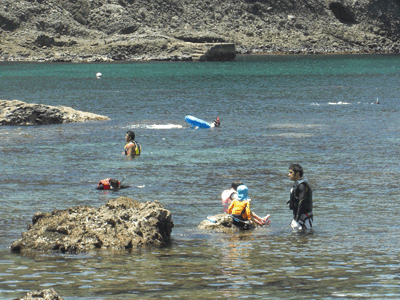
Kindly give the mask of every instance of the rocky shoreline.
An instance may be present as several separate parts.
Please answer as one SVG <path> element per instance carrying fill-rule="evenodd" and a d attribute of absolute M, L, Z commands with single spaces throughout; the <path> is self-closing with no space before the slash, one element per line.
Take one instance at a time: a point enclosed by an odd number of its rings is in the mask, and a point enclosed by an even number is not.
<path fill-rule="evenodd" d="M 166 3 L 155 0 L 107 0 L 76 0 L 72 1 L 40 0 L 35 1 L 23 0 L 16 2 L 12 0 L 3 0 L 4 4 L 0 11 L 0 61 L 66 62 L 83 63 L 100 62 L 160 60 L 167 61 L 195 61 L 198 48 L 208 43 L 234 44 L 236 54 L 269 54 L 274 55 L 297 54 L 387 53 L 398 53 L 400 49 L 400 1 L 396 0 L 381 1 L 377 0 L 299 0 L 258 1 L 253 0 L 216 1 L 172 0 Z"/>
<path fill-rule="evenodd" d="M 215 216 L 210 216 L 205 220 L 204 220 L 198 225 L 197 229 L 207 230 L 225 233 L 230 233 L 239 229 L 234 225 L 232 221 L 232 218 L 229 214 L 225 213 L 221 213 L 223 214 L 213 215 Z"/>

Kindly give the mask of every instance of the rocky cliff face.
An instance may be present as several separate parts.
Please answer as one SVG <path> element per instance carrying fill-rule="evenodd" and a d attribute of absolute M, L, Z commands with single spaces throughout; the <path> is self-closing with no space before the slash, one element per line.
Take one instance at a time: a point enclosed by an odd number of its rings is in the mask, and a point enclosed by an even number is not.
<path fill-rule="evenodd" d="M 367 53 L 399 52 L 400 0 L 206 0 L 202 1 L 188 0 L 2 0 L 0 11 L 0 60 L 51 61 L 94 61 L 170 59 L 181 60 L 190 60 L 196 43 L 218 42 L 235 43 L 237 53 L 341 53 L 346 52 Z"/>

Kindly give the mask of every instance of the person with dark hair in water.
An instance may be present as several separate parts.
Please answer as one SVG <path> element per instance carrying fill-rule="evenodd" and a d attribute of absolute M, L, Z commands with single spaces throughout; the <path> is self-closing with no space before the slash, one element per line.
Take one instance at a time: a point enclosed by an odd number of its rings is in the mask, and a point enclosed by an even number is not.
<path fill-rule="evenodd" d="M 290 199 L 287 203 L 293 212 L 293 220 L 291 224 L 292 228 L 300 230 L 311 229 L 313 222 L 313 213 L 312 190 L 310 185 L 307 180 L 303 179 L 303 168 L 298 164 L 290 164 L 288 176 L 291 181 L 294 181 L 294 184 L 291 190 L 290 195 Z"/>
<path fill-rule="evenodd" d="M 220 125 L 220 120 L 218 116 L 216 119 L 216 121 L 215 119 L 211 125 L 213 125 L 210 127 L 219 127 Z"/>
<path fill-rule="evenodd" d="M 139 143 L 135 141 L 135 133 L 132 131 L 128 131 L 125 138 L 127 143 L 124 148 L 124 151 L 125 155 L 129 156 L 133 156 L 140 155 L 141 151 L 141 145 L 139 145 Z"/>
<path fill-rule="evenodd" d="M 117 190 L 127 188 L 130 186 L 122 185 L 122 181 L 121 181 L 114 179 L 108 178 L 100 181 L 99 182 L 96 188 L 96 189 L 101 190 Z"/>
<path fill-rule="evenodd" d="M 96 189 L 103 190 L 116 190 L 121 188 L 121 182 L 115 179 L 107 178 L 108 179 L 104 179 L 100 181 L 99 181 L 98 185 Z"/>

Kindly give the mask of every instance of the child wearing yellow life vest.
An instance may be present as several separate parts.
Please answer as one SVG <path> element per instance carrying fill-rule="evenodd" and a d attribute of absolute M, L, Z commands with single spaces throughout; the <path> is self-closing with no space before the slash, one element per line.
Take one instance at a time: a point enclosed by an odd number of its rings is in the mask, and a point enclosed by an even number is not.
<path fill-rule="evenodd" d="M 233 219 L 233 224 L 240 228 L 248 229 L 249 225 L 248 224 L 249 222 L 255 225 L 253 222 L 257 223 L 259 225 L 269 225 L 271 221 L 269 219 L 269 215 L 263 218 L 261 218 L 250 210 L 250 203 L 251 199 L 248 196 L 248 189 L 246 185 L 241 185 L 237 187 L 237 195 L 238 199 L 233 201 L 230 205 L 228 209 L 228 213 L 232 215 Z"/>

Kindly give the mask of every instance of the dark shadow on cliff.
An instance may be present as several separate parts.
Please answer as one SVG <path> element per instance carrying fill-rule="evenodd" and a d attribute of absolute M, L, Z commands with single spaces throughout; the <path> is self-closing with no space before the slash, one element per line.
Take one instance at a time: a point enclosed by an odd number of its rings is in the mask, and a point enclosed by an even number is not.
<path fill-rule="evenodd" d="M 348 24 L 356 24 L 357 22 L 354 14 L 347 8 L 342 4 L 338 2 L 331 2 L 329 6 L 329 9 L 333 12 L 335 16 L 340 22 Z"/>

